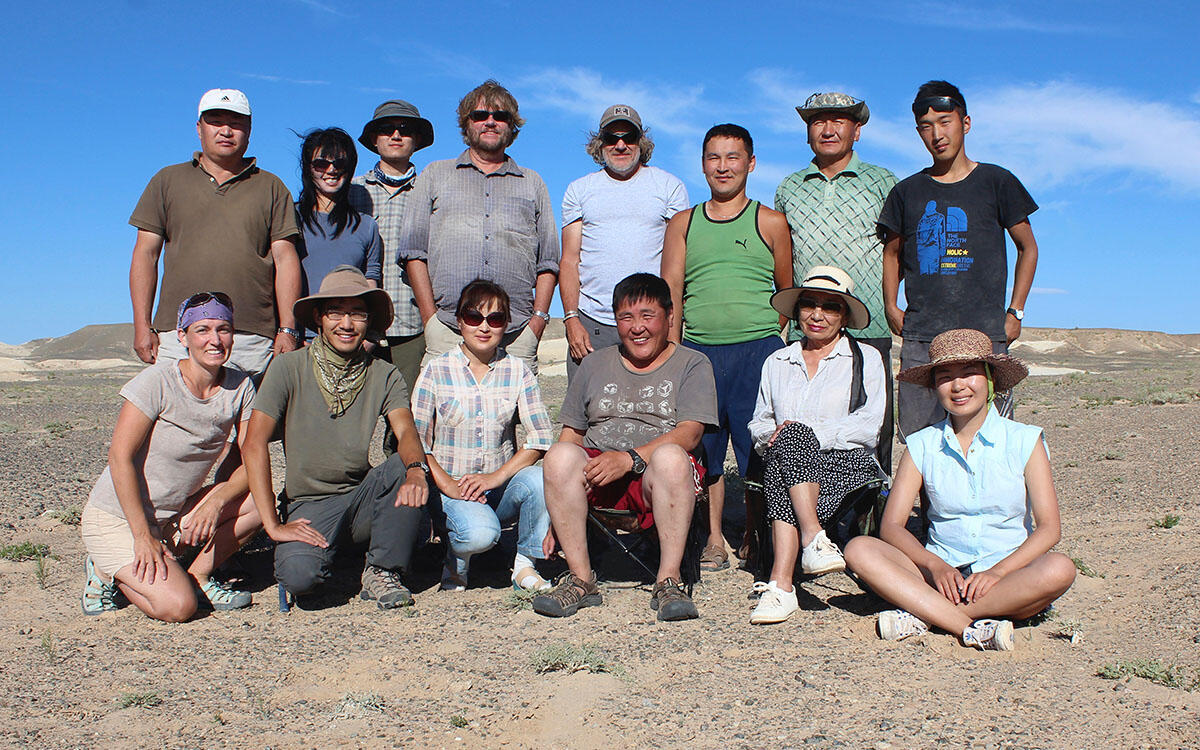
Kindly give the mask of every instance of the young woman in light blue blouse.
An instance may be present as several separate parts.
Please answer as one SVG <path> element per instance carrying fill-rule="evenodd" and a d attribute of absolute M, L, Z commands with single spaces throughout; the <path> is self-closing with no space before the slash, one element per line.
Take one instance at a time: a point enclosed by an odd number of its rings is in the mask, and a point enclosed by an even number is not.
<path fill-rule="evenodd" d="M 1014 643 L 1012 619 L 1028 618 L 1041 611 L 1071 587 L 1076 571 L 1070 558 L 1050 550 L 1060 538 L 1059 510 L 1042 429 L 1000 417 L 991 403 L 996 392 L 1008 390 L 1028 374 L 1027 366 L 1010 356 L 993 354 L 990 339 L 979 331 L 960 329 L 940 334 L 930 345 L 930 363 L 900 372 L 898 379 L 934 388 L 948 418 L 909 437 L 881 524 L 880 539 L 858 536 L 846 548 L 847 565 L 878 595 L 902 608 L 879 613 L 879 636 L 890 641 L 926 633 L 930 624 L 960 636 L 963 645 L 992 650 L 1012 650 Z M 904 527 L 921 487 L 928 496 L 929 541 L 924 547 Z"/>

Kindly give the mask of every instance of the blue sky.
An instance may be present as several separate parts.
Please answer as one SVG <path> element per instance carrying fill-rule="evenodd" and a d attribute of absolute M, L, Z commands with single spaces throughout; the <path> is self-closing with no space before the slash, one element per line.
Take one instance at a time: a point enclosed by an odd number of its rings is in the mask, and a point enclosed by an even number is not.
<path fill-rule="evenodd" d="M 130 317 L 127 277 L 134 232 L 126 221 L 147 180 L 162 166 L 187 159 L 196 146 L 195 105 L 202 91 L 217 86 L 246 90 L 255 111 L 250 153 L 296 191 L 299 141 L 291 131 L 338 124 L 356 135 L 378 102 L 395 96 L 414 102 L 436 127 L 436 143 L 416 155 L 418 165 L 456 155 L 463 147 L 452 116 L 460 95 L 490 76 L 512 89 L 528 122 L 509 153 L 544 176 L 556 206 L 568 182 L 595 167 L 581 146 L 605 106 L 622 101 L 639 109 L 657 143 L 653 163 L 684 178 L 694 201 L 707 196 L 699 165 L 700 136 L 712 124 L 733 120 L 754 134 L 759 167 L 750 180 L 750 195 L 769 203 L 779 181 L 811 158 L 794 106 L 815 90 L 843 90 L 867 100 L 873 113 L 857 152 L 905 177 L 929 162 L 913 128 L 909 105 L 917 85 L 931 78 L 948 78 L 963 89 L 973 118 L 968 155 L 1009 167 L 1026 185 L 1042 207 L 1031 219 L 1042 253 L 1026 324 L 1200 332 L 1199 265 L 1193 223 L 1200 214 L 1200 9 L 1195 3 L 1035 2 L 724 3 L 517 3 L 466 4 L 279 0 L 221 5 L 141 2 L 21 4 L 9 10 L 3 65 L 6 188 L 2 215 L 10 237 L 2 246 L 0 341 L 15 343 Z"/>

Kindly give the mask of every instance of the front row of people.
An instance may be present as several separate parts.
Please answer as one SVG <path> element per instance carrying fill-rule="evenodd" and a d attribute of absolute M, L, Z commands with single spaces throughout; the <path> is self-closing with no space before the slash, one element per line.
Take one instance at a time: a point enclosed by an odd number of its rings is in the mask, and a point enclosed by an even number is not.
<path fill-rule="evenodd" d="M 82 606 L 87 615 L 116 609 L 121 595 L 158 620 L 186 621 L 201 603 L 219 610 L 248 606 L 252 597 L 212 577 L 213 570 L 261 528 L 275 543 L 275 577 L 291 595 L 307 595 L 329 580 L 337 547 L 351 541 L 367 548 L 360 595 L 386 609 L 413 603 L 404 579 L 425 508 L 447 546 L 441 589 L 465 590 L 472 556 L 497 544 L 502 525 L 515 522 L 518 537 L 511 578 L 514 588 L 534 592 L 533 609 L 546 616 L 566 616 L 603 601 L 587 548 L 587 512 L 593 505 L 630 511 L 643 531 L 654 527 L 662 551 L 650 605 L 661 621 L 695 618 L 698 612 L 682 582 L 681 561 L 705 470 L 701 436 L 717 421 L 713 370 L 704 355 L 671 341 L 674 311 L 668 284 L 653 274 L 634 274 L 617 285 L 612 296 L 620 344 L 585 359 L 565 394 L 557 443 L 533 372 L 499 346 L 510 315 L 508 294 L 491 282 L 474 281 L 461 292 L 456 311 L 462 343 L 425 365 L 410 394 L 398 370 L 365 351 L 367 329 L 385 330 L 393 314 L 389 298 L 356 269 L 342 266 L 327 274 L 318 292 L 295 302 L 295 317 L 319 333 L 306 348 L 277 357 L 257 390 L 244 372 L 224 366 L 231 348 L 233 309 L 220 292 L 195 294 L 179 306 L 177 336 L 189 357 L 152 366 L 126 384 L 106 468 L 89 497 L 80 525 L 88 555 Z M 879 474 L 873 453 L 887 399 L 881 357 L 848 334 L 870 317 L 842 269 L 818 265 L 795 287 L 776 292 L 771 305 L 796 322 L 804 337 L 767 359 L 749 432 L 765 461 L 764 488 L 776 559 L 750 620 L 758 624 L 784 621 L 799 609 L 792 579 L 797 557 L 806 575 L 850 569 L 875 593 L 901 608 L 879 614 L 880 637 L 893 640 L 927 632 L 930 624 L 960 636 L 964 645 L 1005 650 L 1013 648 L 1012 621 L 1040 612 L 1070 587 L 1076 570 L 1068 557 L 1050 551 L 1060 536 L 1058 507 L 1042 430 L 1002 418 L 991 403 L 1028 373 L 1017 359 L 992 353 L 986 334 L 955 330 L 934 339 L 929 364 L 903 371 L 898 378 L 933 389 L 949 417 L 909 438 L 877 537 L 857 537 L 840 551 L 822 528 L 847 493 Z M 370 440 L 381 416 L 397 437 L 398 451 L 374 468 L 368 461 Z M 268 443 L 282 437 L 286 468 L 283 494 L 274 495 Z M 569 569 L 553 587 L 537 568 L 560 545 Z M 920 492 L 929 526 L 925 547 L 905 527 Z M 524 445 L 516 447 L 516 422 L 524 426 Z"/>

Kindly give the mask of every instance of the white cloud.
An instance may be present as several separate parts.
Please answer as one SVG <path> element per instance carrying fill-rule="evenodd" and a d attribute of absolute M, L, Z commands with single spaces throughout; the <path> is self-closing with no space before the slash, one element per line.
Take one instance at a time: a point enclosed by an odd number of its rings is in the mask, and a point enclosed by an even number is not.
<path fill-rule="evenodd" d="M 315 85 L 328 85 L 330 81 L 310 79 L 297 79 L 275 75 L 251 73 L 242 72 L 238 74 L 243 77 L 258 80 L 275 83 L 281 83 L 310 86 Z"/>
<path fill-rule="evenodd" d="M 569 69 L 549 68 L 524 75 L 517 80 L 514 87 L 523 89 L 522 104 L 528 102 L 528 106 L 554 109 L 581 117 L 593 129 L 601 114 L 608 106 L 619 103 L 633 106 L 651 130 L 679 136 L 694 135 L 704 132 L 698 122 L 703 86 L 684 86 L 642 81 L 616 81 L 605 78 L 597 72 L 578 67 Z"/>
<path fill-rule="evenodd" d="M 318 11 L 334 15 L 345 17 L 349 17 L 351 15 L 328 4 L 320 2 L 317 0 L 296 0 L 296 2 Z"/>
<path fill-rule="evenodd" d="M 1039 287 L 1033 287 L 1029 290 L 1031 294 L 1048 295 L 1065 295 L 1070 293 L 1069 291 L 1061 288 Z"/>
<path fill-rule="evenodd" d="M 1020 16 L 1003 7 L 969 7 L 959 2 L 951 3 L 930 1 L 896 5 L 903 11 L 892 16 L 896 19 L 924 26 L 933 26 L 985 32 L 1010 31 L 1058 34 L 1105 33 L 1104 28 L 1052 19 L 1043 11 L 1038 18 L 1028 18 Z"/>

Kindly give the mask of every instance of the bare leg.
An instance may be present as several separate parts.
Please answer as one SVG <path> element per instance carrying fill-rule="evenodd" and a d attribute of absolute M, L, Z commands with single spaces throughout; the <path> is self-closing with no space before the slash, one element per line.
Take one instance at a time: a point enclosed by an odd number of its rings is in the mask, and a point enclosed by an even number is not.
<path fill-rule="evenodd" d="M 988 617 L 1002 617 L 1012 619 L 1028 618 L 1038 613 L 1060 596 L 1071 586 L 1075 578 L 1076 570 L 1073 562 L 1062 553 L 1050 552 L 1036 559 L 1028 565 L 1001 578 L 985 596 L 973 603 L 959 606 L 972 620 Z"/>
<path fill-rule="evenodd" d="M 660 583 L 668 578 L 681 579 L 681 563 L 688 532 L 695 506 L 695 487 L 693 477 L 693 468 L 689 455 L 678 445 L 666 444 L 658 447 L 649 458 L 643 480 L 643 488 L 646 498 L 651 506 L 660 542 L 660 562 L 657 579 Z"/>
<path fill-rule="evenodd" d="M 168 570 L 166 580 L 140 581 L 133 575 L 133 563 L 122 567 L 114 576 L 120 589 L 133 604 L 150 617 L 167 622 L 184 622 L 196 612 L 197 604 L 192 579 L 179 565 L 175 560 L 167 558 L 166 562 Z"/>
<path fill-rule="evenodd" d="M 587 502 L 584 468 L 589 458 L 581 446 L 557 441 L 548 451 L 543 462 L 545 500 L 555 534 L 572 573 L 584 581 L 592 581 L 592 571 L 587 545 L 586 527 L 587 521 Z"/>
<path fill-rule="evenodd" d="M 709 534 L 707 546 L 717 546 L 724 550 L 725 542 L 722 529 L 723 511 L 725 500 L 725 482 L 724 475 L 720 475 L 713 483 L 708 486 L 709 509 L 708 514 Z"/>
<path fill-rule="evenodd" d="M 788 491 L 799 526 L 801 547 L 807 546 L 822 529 L 817 513 L 817 503 L 819 491 L 818 484 L 809 482 L 791 486 Z"/>
<path fill-rule="evenodd" d="M 793 581 L 795 564 L 800 550 L 799 541 L 799 533 L 796 527 L 785 521 L 771 520 L 771 526 L 774 554 L 774 560 L 770 576 L 770 580 L 775 582 L 779 589 L 788 592 L 793 591 Z"/>
<path fill-rule="evenodd" d="M 262 526 L 259 515 L 251 497 L 247 494 L 242 500 L 229 503 L 223 510 L 212 538 L 204 545 L 188 570 L 201 586 L 207 582 L 213 570 L 226 560 L 252 538 Z"/>

